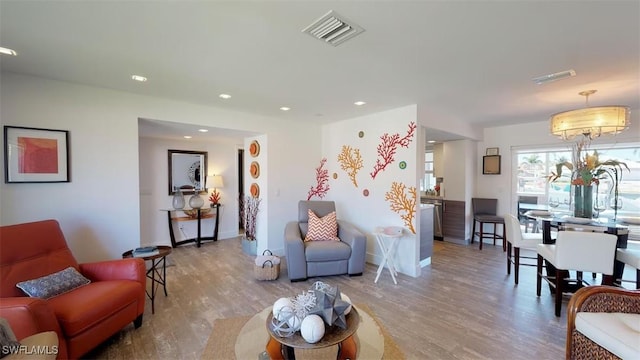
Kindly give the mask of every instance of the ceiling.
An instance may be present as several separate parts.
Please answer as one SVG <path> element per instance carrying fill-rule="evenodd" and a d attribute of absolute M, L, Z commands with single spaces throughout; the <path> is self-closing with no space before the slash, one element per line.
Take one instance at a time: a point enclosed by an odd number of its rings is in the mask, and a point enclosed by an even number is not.
<path fill-rule="evenodd" d="M 640 109 L 640 1 L 337 1 L 228 1 L 0 1 L 0 46 L 17 50 L 18 56 L 1 55 L 1 70 L 242 111 L 306 122 L 327 123 L 417 103 L 421 123 L 467 122 L 480 127 L 545 120 L 553 113 L 584 106 L 585 100 L 576 93 L 590 88 L 599 91 L 589 99 L 591 105 L 623 104 Z M 363 28 L 365 32 L 335 47 L 301 32 L 306 26 L 332 9 Z M 531 78 L 574 68 L 578 76 L 537 86 Z M 147 83 L 131 81 L 132 73 L 148 77 Z M 228 100 L 219 99 L 220 92 L 232 95 Z M 355 101 L 365 101 L 367 105 L 355 106 Z M 291 107 L 289 112 L 280 111 L 281 106 Z"/>

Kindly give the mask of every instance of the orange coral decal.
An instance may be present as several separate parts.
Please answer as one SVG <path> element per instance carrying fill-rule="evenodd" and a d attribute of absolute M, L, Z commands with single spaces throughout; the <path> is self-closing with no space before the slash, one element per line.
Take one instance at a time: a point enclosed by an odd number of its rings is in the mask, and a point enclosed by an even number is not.
<path fill-rule="evenodd" d="M 385 193 L 385 200 L 390 202 L 390 209 L 395 212 L 398 213 L 403 220 L 405 224 L 414 235 L 416 232 L 413 224 L 413 220 L 415 216 L 416 201 L 417 199 L 415 187 L 410 187 L 407 189 L 405 185 L 402 183 L 393 182 L 390 191 Z M 408 189 L 408 194 L 404 192 Z"/>
<path fill-rule="evenodd" d="M 358 172 L 363 166 L 363 162 L 362 158 L 360 154 L 360 150 L 356 148 L 352 148 L 343 144 L 341 153 L 338 156 L 338 161 L 341 165 L 341 169 L 345 171 L 348 175 L 355 187 L 358 187 L 356 176 Z"/>
<path fill-rule="evenodd" d="M 388 164 L 392 163 L 395 159 L 394 156 L 398 147 L 401 146 L 407 149 L 411 142 L 417 126 L 415 122 L 410 122 L 408 126 L 409 126 L 407 133 L 404 137 L 400 138 L 400 134 L 389 135 L 388 133 L 383 134 L 380 138 L 382 141 L 377 148 L 378 157 L 375 164 L 373 172 L 369 173 L 374 180 L 378 173 L 386 168 Z"/>

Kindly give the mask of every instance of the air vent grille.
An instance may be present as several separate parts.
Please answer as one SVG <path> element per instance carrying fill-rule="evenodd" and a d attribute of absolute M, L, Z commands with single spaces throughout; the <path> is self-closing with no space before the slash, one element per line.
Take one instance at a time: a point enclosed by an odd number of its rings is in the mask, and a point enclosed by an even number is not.
<path fill-rule="evenodd" d="M 365 31 L 364 29 L 335 12 L 332 10 L 315 21 L 310 25 L 301 31 L 306 33 L 333 46 L 336 46 L 353 37 Z"/>

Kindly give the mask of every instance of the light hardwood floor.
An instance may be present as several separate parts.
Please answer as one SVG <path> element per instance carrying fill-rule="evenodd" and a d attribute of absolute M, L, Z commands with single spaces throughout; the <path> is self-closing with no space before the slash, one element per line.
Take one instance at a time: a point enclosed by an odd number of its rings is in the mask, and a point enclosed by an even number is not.
<path fill-rule="evenodd" d="M 535 267 L 521 267 L 520 284 L 515 287 L 513 277 L 506 274 L 506 255 L 500 246 L 485 245 L 481 252 L 476 245 L 464 246 L 436 241 L 431 265 L 422 269 L 422 276 L 415 278 L 400 274 L 398 285 L 394 285 L 386 269 L 376 285 L 374 281 L 377 266 L 368 263 L 364 275 L 360 277 L 336 276 L 291 283 L 287 276 L 286 263 L 282 265 L 280 278 L 275 281 L 255 281 L 253 275 L 253 258 L 242 253 L 240 239 L 227 239 L 203 244 L 201 248 L 186 246 L 174 249 L 167 270 L 169 296 L 159 293 L 155 303 L 155 314 L 151 314 L 151 305 L 148 299 L 142 327 L 136 330 L 131 324 L 85 357 L 101 359 L 199 359 L 211 332 L 213 321 L 218 318 L 255 314 L 281 297 L 293 296 L 307 289 L 318 279 L 336 286 L 356 303 L 366 303 L 375 313 L 409 359 L 564 359 L 566 320 L 566 300 L 560 319 L 554 316 L 553 299 L 546 285 L 538 298 L 535 293 Z"/>

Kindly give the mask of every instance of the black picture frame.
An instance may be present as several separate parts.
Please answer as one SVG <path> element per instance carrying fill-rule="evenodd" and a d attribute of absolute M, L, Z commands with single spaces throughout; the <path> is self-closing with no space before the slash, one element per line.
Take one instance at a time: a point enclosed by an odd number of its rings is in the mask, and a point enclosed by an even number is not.
<path fill-rule="evenodd" d="M 69 134 L 68 130 L 45 129 L 28 127 L 4 126 L 4 159 L 5 183 L 51 183 L 70 182 Z"/>
<path fill-rule="evenodd" d="M 497 175 L 501 173 L 501 155 L 484 155 L 483 158 L 483 175 Z"/>
<path fill-rule="evenodd" d="M 204 151 L 198 151 L 178 150 L 170 149 L 168 152 L 168 194 L 173 195 L 179 188 L 185 195 L 193 194 L 197 191 L 204 191 L 207 172 L 208 156 L 208 152 Z"/>

